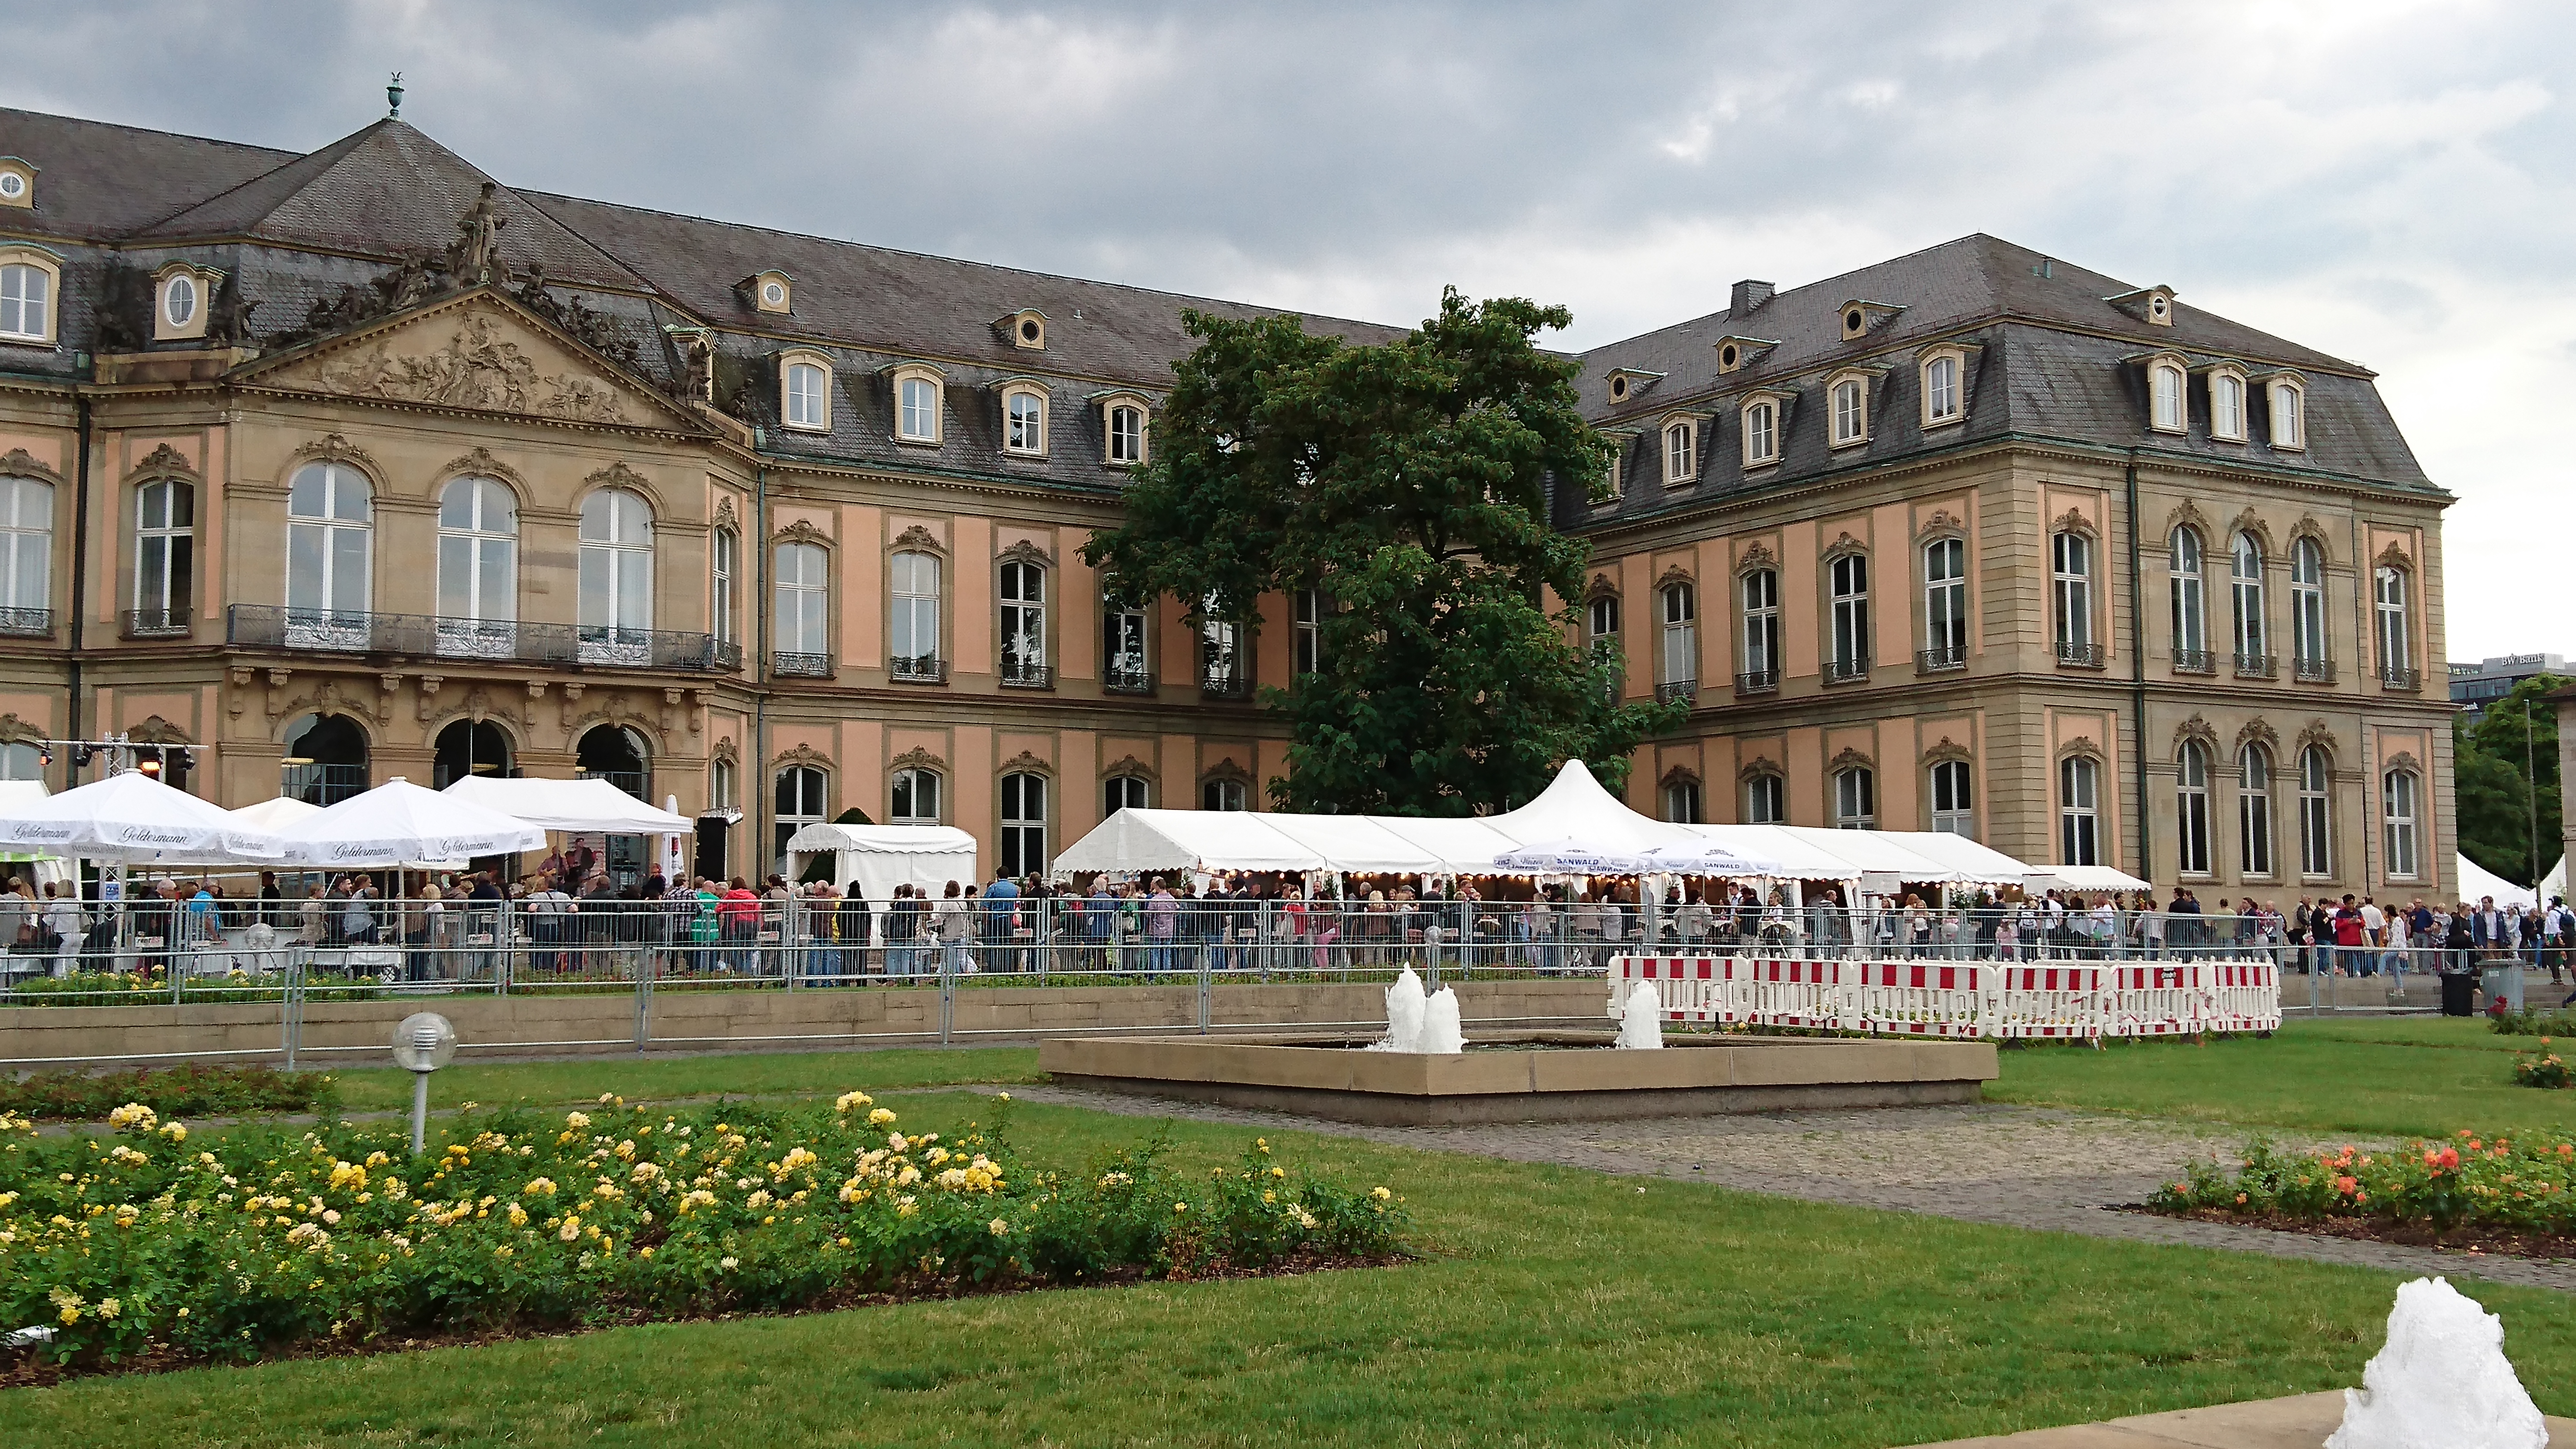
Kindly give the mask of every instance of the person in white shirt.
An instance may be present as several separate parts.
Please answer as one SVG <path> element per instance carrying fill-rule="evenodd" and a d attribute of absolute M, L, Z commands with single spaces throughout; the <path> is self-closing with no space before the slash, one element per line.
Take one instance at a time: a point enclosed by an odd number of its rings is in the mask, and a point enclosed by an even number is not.
<path fill-rule="evenodd" d="M 55 962 L 52 973 L 57 978 L 68 977 L 76 964 L 86 928 L 86 919 L 78 894 L 78 884 L 67 885 L 44 904 L 44 918 L 47 926 L 57 937 Z"/>

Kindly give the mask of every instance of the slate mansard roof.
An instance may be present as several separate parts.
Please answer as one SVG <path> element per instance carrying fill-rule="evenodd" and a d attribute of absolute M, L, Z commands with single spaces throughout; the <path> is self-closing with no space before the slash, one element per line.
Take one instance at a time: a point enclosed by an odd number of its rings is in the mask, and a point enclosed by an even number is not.
<path fill-rule="evenodd" d="M 1639 431 L 1616 508 L 1593 509 L 1568 496 L 1563 521 L 1574 526 L 1689 509 L 1736 492 L 1810 479 L 1919 452 L 2012 436 L 2202 455 L 2434 493 L 2362 368 L 2182 304 L 2163 328 L 2112 302 L 2137 288 L 1991 237 L 1973 236 L 1769 297 L 1740 316 L 1714 313 L 1584 353 L 1580 392 L 1596 423 Z M 537 266 L 560 298 L 578 297 L 638 348 L 639 370 L 668 388 L 681 370 L 670 327 L 715 329 L 719 402 L 747 386 L 770 453 L 1103 489 L 1100 394 L 1125 387 L 1158 394 L 1191 344 L 1180 318 L 1185 307 L 1245 318 L 1273 309 L 1000 267 L 496 185 L 501 259 L 516 277 Z M 251 331 L 264 340 L 299 325 L 312 304 L 383 276 L 406 254 L 443 252 L 489 177 L 409 124 L 386 118 L 309 155 L 0 108 L 0 149 L 40 168 L 33 211 L 0 208 L 0 234 L 48 246 L 66 260 L 60 346 L 47 356 L 0 356 L 0 370 L 79 376 L 109 270 L 183 257 L 231 273 L 259 308 Z M 2156 350 L 2299 375 L 2307 388 L 2307 449 L 2299 454 L 2208 439 L 2205 384 L 2195 381 L 2192 437 L 2170 439 L 2146 430 L 2142 355 Z M 794 346 L 822 351 L 835 362 L 834 431 L 815 435 L 775 427 L 777 355 Z M 914 360 L 936 364 L 948 379 L 943 447 L 929 451 L 894 443 L 888 366 Z M 1917 427 L 1916 355 L 1939 341 L 1973 343 L 1965 424 L 1928 435 Z M 1827 450 L 1822 379 L 1851 361 L 1878 366 L 1872 442 L 1856 450 Z M 1794 392 L 1782 465 L 1745 478 L 1734 401 L 1754 386 Z M 1043 461 L 1001 457 L 999 382 L 1025 376 L 1048 386 L 1050 447 Z M 1667 489 L 1651 434 L 1675 408 L 1704 413 L 1699 481 Z M 792 312 L 760 313 L 736 283 L 772 269 L 794 280 Z M 1720 377 L 1715 344 L 1730 333 L 1777 343 L 1743 369 Z M 1019 349 L 994 323 L 1026 308 L 1047 316 L 1045 349 Z M 1857 298 L 1897 308 L 1859 340 L 1842 338 L 1841 304 Z M 1367 342 L 1401 335 L 1401 327 L 1307 316 L 1309 329 Z M 1615 405 L 1608 389 L 1613 370 L 1662 376 Z"/>

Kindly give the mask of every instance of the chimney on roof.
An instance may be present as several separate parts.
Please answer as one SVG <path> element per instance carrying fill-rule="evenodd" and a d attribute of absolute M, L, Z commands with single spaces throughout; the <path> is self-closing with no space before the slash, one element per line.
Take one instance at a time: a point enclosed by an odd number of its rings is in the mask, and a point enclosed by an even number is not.
<path fill-rule="evenodd" d="M 1730 319 L 1741 319 L 1765 303 L 1774 295 L 1775 287 L 1768 281 L 1744 280 L 1735 283 L 1732 289 L 1729 311 Z"/>

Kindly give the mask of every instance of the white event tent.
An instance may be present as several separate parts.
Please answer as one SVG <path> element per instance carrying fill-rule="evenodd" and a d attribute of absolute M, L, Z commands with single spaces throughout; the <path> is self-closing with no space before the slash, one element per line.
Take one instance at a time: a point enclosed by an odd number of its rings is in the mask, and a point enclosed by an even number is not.
<path fill-rule="evenodd" d="M 859 895 L 881 907 L 901 884 L 937 895 L 947 882 L 956 881 L 971 889 L 977 878 L 977 842 L 969 832 L 948 826 L 885 826 L 821 822 L 802 827 L 789 837 L 786 848 L 791 857 L 828 853 L 834 856 L 833 883 L 847 893 L 855 885 Z M 801 862 L 791 872 L 791 879 L 802 878 Z"/>
<path fill-rule="evenodd" d="M 439 792 L 546 830 L 628 835 L 686 835 L 694 831 L 696 823 L 687 817 L 650 805 L 605 779 L 495 778 L 467 775 Z"/>
<path fill-rule="evenodd" d="M 411 862 L 461 860 L 477 856 L 509 854 L 544 846 L 543 829 L 461 798 L 411 784 L 400 776 L 320 811 L 278 832 L 288 865 L 364 869 L 398 867 Z"/>
<path fill-rule="evenodd" d="M 2492 896 L 2499 906 L 2527 907 L 2536 903 L 2534 889 L 2515 885 L 2480 866 L 2461 852 L 2455 856 L 2460 900 L 2474 907 L 2485 897 Z"/>

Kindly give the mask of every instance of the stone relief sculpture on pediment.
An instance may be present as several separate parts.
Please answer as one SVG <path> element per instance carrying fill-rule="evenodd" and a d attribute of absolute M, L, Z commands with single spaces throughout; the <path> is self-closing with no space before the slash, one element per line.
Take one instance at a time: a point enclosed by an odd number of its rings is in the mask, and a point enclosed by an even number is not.
<path fill-rule="evenodd" d="M 606 423 L 630 422 L 621 391 L 564 348 L 494 308 L 468 306 L 460 317 L 443 309 L 337 351 L 282 367 L 262 380 L 346 396 Z"/>

